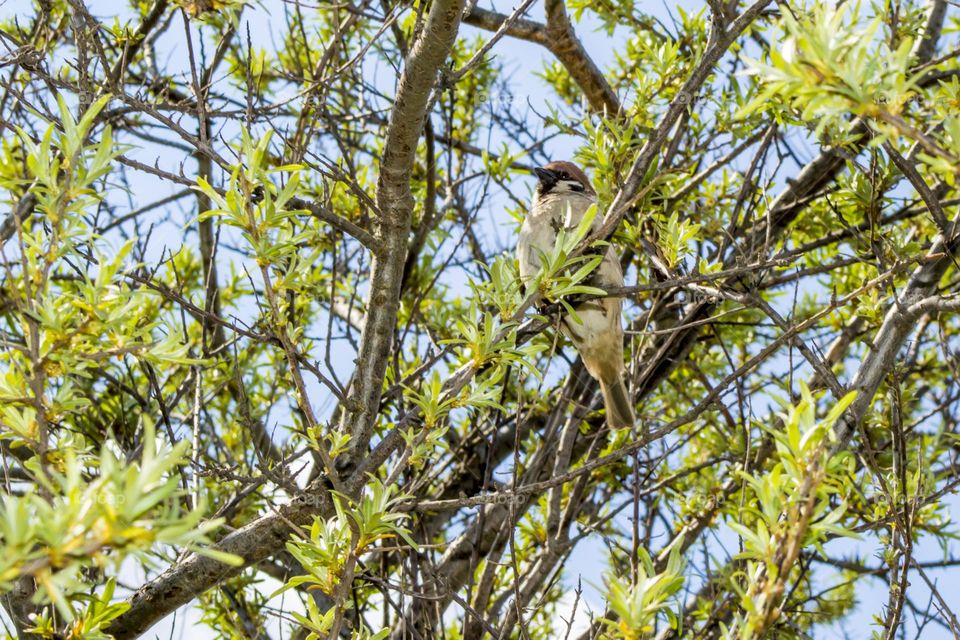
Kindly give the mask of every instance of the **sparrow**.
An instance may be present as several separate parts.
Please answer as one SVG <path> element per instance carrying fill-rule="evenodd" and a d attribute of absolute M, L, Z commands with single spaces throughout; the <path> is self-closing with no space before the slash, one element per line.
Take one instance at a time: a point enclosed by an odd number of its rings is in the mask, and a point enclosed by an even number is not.
<path fill-rule="evenodd" d="M 533 170 L 538 180 L 529 211 L 522 224 L 517 245 L 520 278 L 525 288 L 529 287 L 541 267 L 541 255 L 551 255 L 561 229 L 573 230 L 579 225 L 588 209 L 597 202 L 597 195 L 585 173 L 576 165 L 567 161 L 555 161 Z M 562 317 L 560 323 L 561 332 L 569 338 L 579 353 L 589 374 L 599 382 L 605 405 L 607 422 L 613 428 L 632 426 L 635 421 L 632 403 L 623 379 L 624 369 L 623 355 L 624 339 L 621 316 L 623 300 L 614 296 L 584 302 L 574 308 L 581 322 L 571 317 Z M 606 290 L 625 285 L 622 269 L 612 246 L 608 245 L 601 262 L 585 284 Z M 594 231 L 602 222 L 599 216 L 593 222 Z"/>

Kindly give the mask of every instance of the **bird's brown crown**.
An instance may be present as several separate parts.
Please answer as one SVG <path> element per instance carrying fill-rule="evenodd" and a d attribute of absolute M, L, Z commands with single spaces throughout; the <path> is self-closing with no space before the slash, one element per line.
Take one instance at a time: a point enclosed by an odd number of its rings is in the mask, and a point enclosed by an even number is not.
<path fill-rule="evenodd" d="M 582 169 L 572 162 L 564 160 L 559 161 L 553 161 L 545 165 L 544 168 L 557 173 L 562 180 L 564 174 L 578 181 L 584 186 L 585 192 L 595 195 L 597 195 L 588 177 Z"/>

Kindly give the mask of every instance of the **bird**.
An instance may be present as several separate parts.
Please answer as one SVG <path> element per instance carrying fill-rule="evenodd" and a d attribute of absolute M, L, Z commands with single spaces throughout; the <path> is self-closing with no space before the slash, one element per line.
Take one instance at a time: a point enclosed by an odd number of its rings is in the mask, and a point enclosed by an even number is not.
<path fill-rule="evenodd" d="M 528 290 L 541 268 L 541 256 L 552 254 L 560 229 L 576 229 L 591 206 L 597 203 L 597 195 L 586 174 L 574 163 L 567 161 L 554 161 L 532 170 L 538 180 L 529 210 L 521 226 L 516 247 L 521 282 Z M 623 303 L 621 298 L 610 296 L 584 302 L 574 307 L 580 323 L 573 318 L 563 316 L 560 323 L 561 332 L 570 339 L 580 355 L 589 374 L 599 382 L 605 405 L 607 423 L 612 428 L 621 428 L 635 425 L 635 414 L 624 379 L 625 369 L 623 359 L 624 335 L 621 316 Z M 624 276 L 614 248 L 608 244 L 601 262 L 585 284 L 606 290 L 624 285 Z M 602 220 L 598 216 L 593 223 L 593 230 L 600 226 Z"/>

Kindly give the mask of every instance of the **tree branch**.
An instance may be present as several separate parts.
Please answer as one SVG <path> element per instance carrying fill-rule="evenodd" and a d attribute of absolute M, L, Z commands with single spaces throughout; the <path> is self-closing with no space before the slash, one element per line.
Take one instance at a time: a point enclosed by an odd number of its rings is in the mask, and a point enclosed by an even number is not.
<path fill-rule="evenodd" d="M 377 416 L 386 368 L 394 334 L 414 204 L 410 183 L 417 144 L 424 127 L 430 96 L 439 72 L 453 45 L 463 12 L 463 0 L 439 0 L 431 5 L 423 29 L 414 43 L 399 82 L 387 129 L 377 188 L 377 203 L 380 213 L 377 238 L 381 246 L 372 261 L 366 322 L 364 326 L 348 406 L 341 417 L 340 430 L 351 434 L 351 458 L 354 462 L 366 453 Z"/>
<path fill-rule="evenodd" d="M 465 23 L 482 29 L 497 32 L 506 24 L 505 35 L 542 45 L 557 58 L 586 97 L 593 111 L 615 114 L 623 110 L 619 100 L 599 68 L 593 61 L 578 38 L 569 20 L 562 0 L 551 0 L 546 4 L 547 24 L 525 19 L 514 19 L 511 23 L 510 16 L 474 7 L 464 19 Z"/>
<path fill-rule="evenodd" d="M 189 602 L 208 589 L 224 580 L 239 574 L 243 568 L 255 564 L 282 549 L 289 538 L 291 523 L 299 525 L 308 523 L 313 515 L 333 508 L 323 492 L 310 492 L 281 507 L 274 513 L 264 516 L 229 534 L 212 547 L 217 550 L 240 556 L 245 561 L 242 567 L 234 567 L 208 557 L 192 554 L 171 566 L 158 577 L 140 587 L 129 600 L 130 608 L 111 623 L 106 631 L 118 640 L 131 640 L 138 637 L 175 609 Z"/>

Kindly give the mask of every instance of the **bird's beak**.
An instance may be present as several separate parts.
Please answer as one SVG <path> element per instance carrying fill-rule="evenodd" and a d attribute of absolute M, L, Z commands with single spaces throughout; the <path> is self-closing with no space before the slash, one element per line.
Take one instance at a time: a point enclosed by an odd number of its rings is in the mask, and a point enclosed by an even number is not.
<path fill-rule="evenodd" d="M 533 172 L 544 186 L 550 187 L 554 185 L 558 182 L 558 176 L 554 171 L 541 167 L 535 167 Z"/>

